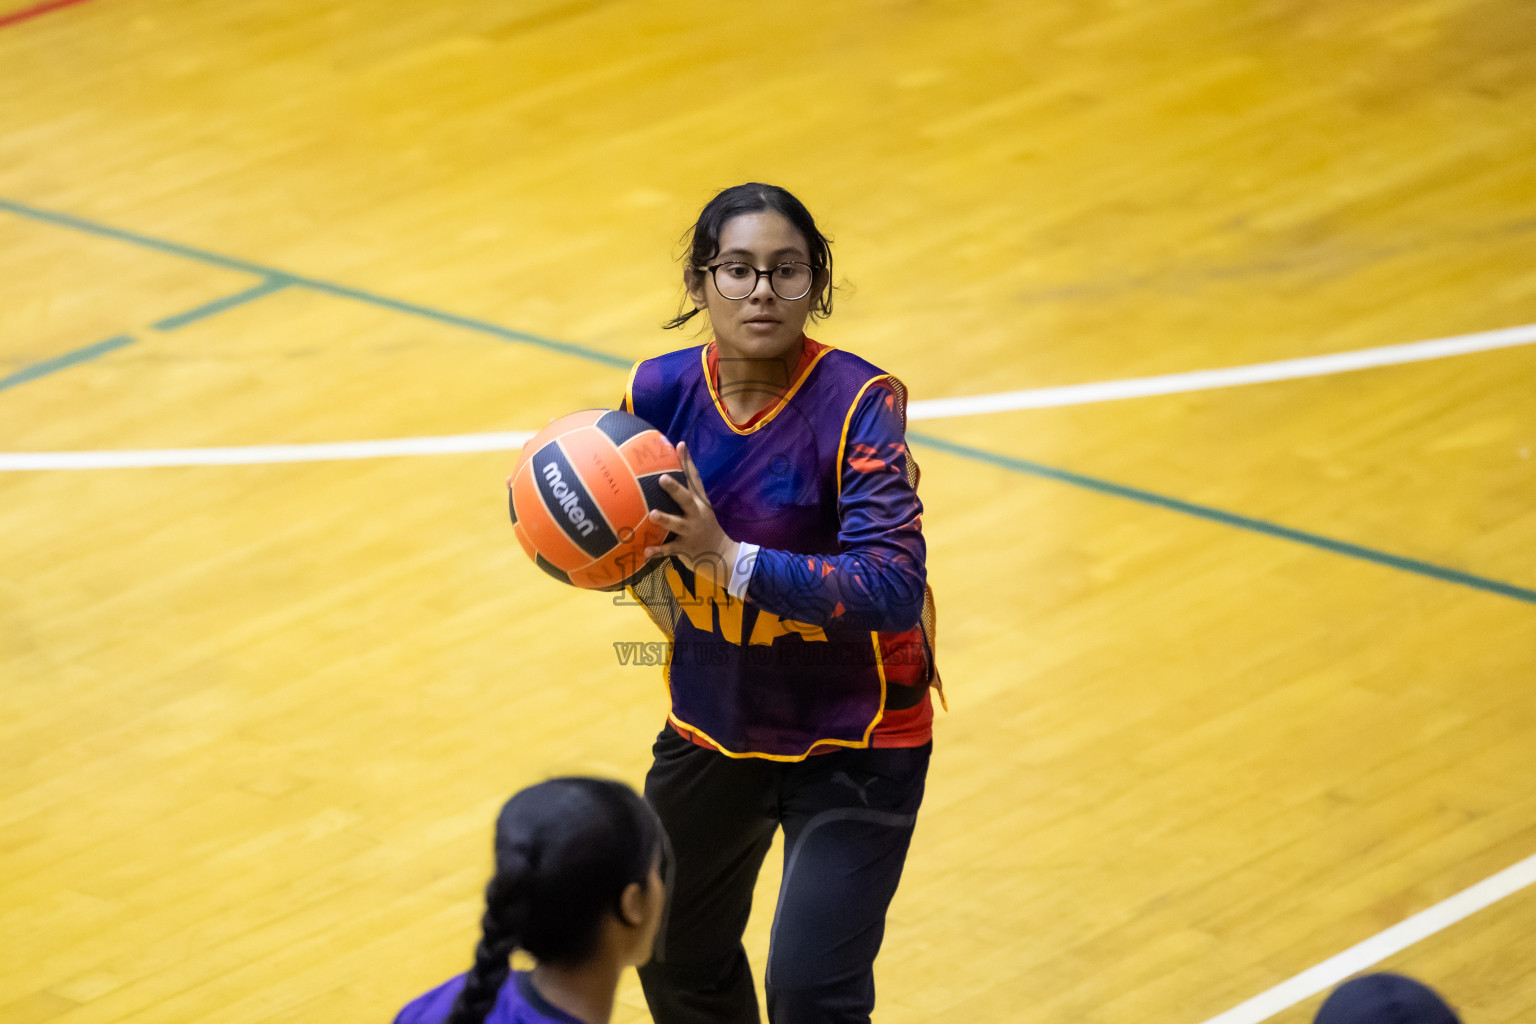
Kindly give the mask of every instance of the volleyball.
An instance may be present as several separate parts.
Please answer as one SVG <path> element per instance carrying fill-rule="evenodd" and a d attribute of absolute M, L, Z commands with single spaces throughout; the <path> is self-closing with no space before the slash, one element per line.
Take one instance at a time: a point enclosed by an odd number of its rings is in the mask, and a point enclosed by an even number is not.
<path fill-rule="evenodd" d="M 559 581 L 585 589 L 600 589 L 625 583 L 643 569 L 645 548 L 665 542 L 667 530 L 646 519 L 652 508 L 679 515 L 681 509 L 659 483 L 663 473 L 682 481 L 681 465 L 672 444 L 644 419 L 622 411 L 596 409 L 577 412 L 554 420 L 524 446 L 509 482 L 509 505 L 515 535 L 526 553 L 541 569 Z"/>

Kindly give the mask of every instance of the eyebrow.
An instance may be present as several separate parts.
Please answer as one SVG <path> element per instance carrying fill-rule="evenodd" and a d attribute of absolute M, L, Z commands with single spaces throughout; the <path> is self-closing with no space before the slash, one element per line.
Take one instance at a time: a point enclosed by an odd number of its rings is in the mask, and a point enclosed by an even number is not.
<path fill-rule="evenodd" d="M 770 259 L 776 259 L 788 255 L 796 255 L 808 258 L 808 254 L 801 248 L 794 246 L 780 248 L 768 254 Z M 732 256 L 744 256 L 750 258 L 755 257 L 755 252 L 737 247 L 732 249 L 723 251 L 717 254 L 716 259 L 722 259 Z"/>

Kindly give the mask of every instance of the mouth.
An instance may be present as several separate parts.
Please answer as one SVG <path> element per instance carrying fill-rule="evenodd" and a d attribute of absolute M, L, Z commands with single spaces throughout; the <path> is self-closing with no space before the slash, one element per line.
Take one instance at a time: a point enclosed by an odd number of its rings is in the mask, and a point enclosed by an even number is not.
<path fill-rule="evenodd" d="M 744 323 L 750 324 L 773 325 L 778 325 L 781 321 L 776 318 L 761 316 L 746 319 Z"/>

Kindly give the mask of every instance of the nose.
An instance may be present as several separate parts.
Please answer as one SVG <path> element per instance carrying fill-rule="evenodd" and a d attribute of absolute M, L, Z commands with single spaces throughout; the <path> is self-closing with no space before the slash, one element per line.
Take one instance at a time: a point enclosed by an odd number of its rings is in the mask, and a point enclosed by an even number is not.
<path fill-rule="evenodd" d="M 777 298 L 776 293 L 772 290 L 770 274 L 759 273 L 755 282 L 753 289 L 748 298 L 755 300 L 761 297 L 771 301 Z"/>

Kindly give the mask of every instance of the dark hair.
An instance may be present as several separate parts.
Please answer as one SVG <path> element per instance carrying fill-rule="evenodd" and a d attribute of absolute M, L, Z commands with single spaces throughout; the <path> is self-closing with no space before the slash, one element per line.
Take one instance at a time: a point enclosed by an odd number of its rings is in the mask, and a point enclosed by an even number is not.
<path fill-rule="evenodd" d="M 445 1024 L 482 1024 L 510 973 L 509 957 L 520 948 L 541 962 L 578 965 L 595 954 L 601 921 L 606 913 L 621 914 L 621 895 L 630 883 L 645 885 L 665 840 L 656 814 L 627 785 L 611 780 L 566 776 L 531 786 L 509 799 L 498 816 L 495 840 L 495 873 L 487 886 L 481 938 L 475 950 L 475 959 Z"/>
<path fill-rule="evenodd" d="M 1314 1024 L 1373 1024 L 1390 1021 L 1396 1024 L 1460 1024 L 1460 1019 L 1438 993 L 1425 984 L 1407 976 L 1388 972 L 1381 972 L 1356 977 L 1339 986 L 1324 1002 L 1314 1018 Z"/>
<path fill-rule="evenodd" d="M 685 274 L 691 281 L 718 253 L 721 233 L 726 223 L 738 215 L 771 211 L 780 214 L 800 232 L 806 241 L 811 265 L 820 290 L 813 300 L 810 313 L 812 320 L 829 316 L 832 311 L 832 259 L 829 239 L 818 230 L 809 211 L 793 194 L 778 186 L 753 182 L 730 187 L 719 192 L 705 205 L 689 235 Z M 664 325 L 666 329 L 680 327 L 700 311 L 696 308 L 682 312 Z"/>

